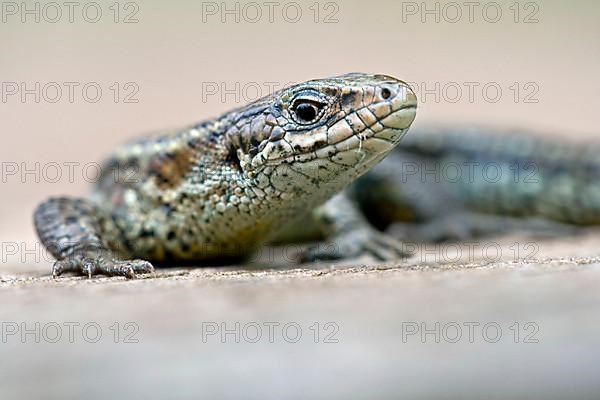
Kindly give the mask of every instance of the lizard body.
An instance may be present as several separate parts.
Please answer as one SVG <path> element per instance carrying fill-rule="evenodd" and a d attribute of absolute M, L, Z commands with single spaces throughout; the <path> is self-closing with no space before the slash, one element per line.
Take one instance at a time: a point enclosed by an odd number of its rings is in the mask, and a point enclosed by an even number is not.
<path fill-rule="evenodd" d="M 396 229 L 394 236 L 402 240 L 431 241 L 466 238 L 483 234 L 497 234 L 515 230 L 554 232 L 572 232 L 576 226 L 600 224 L 600 190 L 596 183 L 600 175 L 600 163 L 597 157 L 599 145 L 570 143 L 551 139 L 519 131 L 492 132 L 484 129 L 463 129 L 415 132 L 408 136 L 381 165 L 376 166 L 372 172 L 361 178 L 351 189 L 352 195 L 373 224 L 384 230 L 394 223 L 397 227 L 404 223 L 419 225 L 409 232 Z M 455 228 L 461 224 L 462 234 L 448 231 L 448 221 Z"/>

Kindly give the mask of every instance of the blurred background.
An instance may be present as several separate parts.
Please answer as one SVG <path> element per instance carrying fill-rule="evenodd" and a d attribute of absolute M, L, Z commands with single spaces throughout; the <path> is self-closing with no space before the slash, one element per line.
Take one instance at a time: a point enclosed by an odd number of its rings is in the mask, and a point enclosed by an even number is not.
<path fill-rule="evenodd" d="M 296 397 L 531 398 L 597 397 L 599 385 L 590 374 L 598 365 L 598 321 L 596 317 L 598 270 L 593 263 L 574 275 L 569 266 L 524 273 L 520 270 L 417 272 L 343 274 L 317 279 L 317 273 L 299 276 L 289 271 L 237 274 L 217 270 L 169 275 L 162 281 L 128 282 L 101 279 L 92 283 L 77 279 L 54 283 L 46 279 L 51 264 L 37 244 L 31 218 L 34 207 L 50 195 L 86 195 L 95 179 L 99 163 L 116 145 L 145 132 L 186 125 L 214 116 L 294 82 L 357 71 L 390 74 L 411 83 L 421 99 L 415 127 L 465 125 L 524 128 L 573 141 L 597 139 L 596 115 L 600 105 L 599 1 L 562 1 L 558 0 L 478 2 L 353 0 L 280 2 L 124 1 L 88 2 L 1 2 L 0 24 L 0 159 L 2 163 L 0 217 L 2 322 L 30 322 L 95 321 L 104 328 L 105 344 L 54 345 L 7 337 L 0 346 L 0 383 L 6 398 L 48 395 L 98 397 L 139 393 L 149 398 L 172 394 L 184 396 L 190 386 L 214 397 L 275 397 L 294 392 Z M 297 321 L 305 330 L 304 345 L 201 342 L 203 322 Z M 506 343 L 496 345 L 483 341 L 456 345 L 401 341 L 404 321 L 476 321 L 501 323 Z M 141 342 L 125 348 L 105 338 L 114 322 L 136 321 Z M 512 323 L 537 322 L 541 343 L 525 346 L 506 339 Z M 338 344 L 316 345 L 306 338 L 310 325 L 335 321 L 340 330 Z M 550 243 L 553 256 L 594 255 L 599 240 Z M 139 391 L 127 383 L 143 385 Z"/>

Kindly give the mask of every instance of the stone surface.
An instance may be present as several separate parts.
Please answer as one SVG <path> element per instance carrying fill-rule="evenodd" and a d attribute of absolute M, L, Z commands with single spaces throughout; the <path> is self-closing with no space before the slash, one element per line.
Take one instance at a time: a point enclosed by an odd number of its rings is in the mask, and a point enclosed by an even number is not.
<path fill-rule="evenodd" d="M 519 237 L 480 242 L 477 248 L 500 248 L 503 256 L 483 256 L 477 249 L 457 260 L 448 245 L 425 249 L 403 262 L 379 265 L 365 259 L 333 266 L 324 264 L 296 266 L 281 261 L 276 254 L 248 265 L 217 268 L 161 269 L 153 276 L 140 279 L 66 277 L 55 281 L 49 277 L 47 264 L 8 267 L 2 274 L 0 286 L 2 333 L 0 377 L 3 398 L 109 398 L 118 395 L 152 398 L 199 393 L 206 398 L 414 398 L 593 398 L 600 389 L 597 374 L 600 352 L 600 292 L 600 259 L 591 257 L 559 258 L 556 253 L 593 253 L 600 241 L 600 234 L 592 233 L 577 238 L 542 241 Z M 515 245 L 537 244 L 536 257 L 525 261 L 514 260 Z"/>

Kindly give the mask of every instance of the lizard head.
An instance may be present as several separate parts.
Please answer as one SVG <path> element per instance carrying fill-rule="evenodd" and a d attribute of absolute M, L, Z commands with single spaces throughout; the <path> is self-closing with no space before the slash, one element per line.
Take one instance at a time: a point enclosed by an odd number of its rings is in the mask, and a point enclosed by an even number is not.
<path fill-rule="evenodd" d="M 279 91 L 232 113 L 227 116 L 229 129 L 225 134 L 232 155 L 246 179 L 253 182 L 252 186 L 273 191 L 280 194 L 300 196 L 316 192 L 313 188 L 318 186 L 322 195 L 327 198 L 351 182 L 378 162 L 397 145 L 415 118 L 417 102 L 416 96 L 406 83 L 390 76 L 353 73 L 337 77 L 308 81 Z"/>

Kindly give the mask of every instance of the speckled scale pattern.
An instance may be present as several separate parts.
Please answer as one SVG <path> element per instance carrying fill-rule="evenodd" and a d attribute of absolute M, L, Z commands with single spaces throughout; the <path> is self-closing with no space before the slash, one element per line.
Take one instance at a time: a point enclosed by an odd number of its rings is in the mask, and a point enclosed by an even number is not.
<path fill-rule="evenodd" d="M 508 130 L 496 130 L 472 128 L 414 130 L 381 165 L 377 166 L 369 175 L 359 181 L 355 193 L 365 207 L 386 210 L 387 214 L 375 218 L 394 218 L 417 222 L 432 220 L 441 216 L 463 211 L 527 218 L 542 218 L 569 224 L 586 225 L 600 225 L 600 190 L 597 183 L 600 178 L 600 143 L 573 143 L 566 140 L 558 140 L 524 131 Z M 442 172 L 451 166 L 461 167 L 461 178 L 456 180 L 446 178 Z M 416 166 L 419 172 L 412 174 L 398 174 L 398 171 L 406 171 L 408 164 Z M 437 171 L 424 177 L 423 171 Z M 495 178 L 496 171 L 500 172 L 499 179 Z"/>

